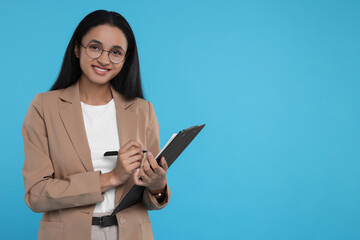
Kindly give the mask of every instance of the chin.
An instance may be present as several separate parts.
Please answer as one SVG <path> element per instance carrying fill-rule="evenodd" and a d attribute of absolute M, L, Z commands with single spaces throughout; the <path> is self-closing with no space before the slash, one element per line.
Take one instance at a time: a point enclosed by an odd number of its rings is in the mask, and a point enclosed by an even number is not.
<path fill-rule="evenodd" d="M 93 83 L 102 85 L 107 83 L 114 77 L 109 75 L 107 76 L 100 76 L 96 74 L 90 74 L 89 76 L 89 80 Z"/>
<path fill-rule="evenodd" d="M 101 80 L 97 80 L 99 79 L 95 80 L 90 80 L 91 82 L 95 84 L 102 85 L 109 83 L 111 79 Z"/>

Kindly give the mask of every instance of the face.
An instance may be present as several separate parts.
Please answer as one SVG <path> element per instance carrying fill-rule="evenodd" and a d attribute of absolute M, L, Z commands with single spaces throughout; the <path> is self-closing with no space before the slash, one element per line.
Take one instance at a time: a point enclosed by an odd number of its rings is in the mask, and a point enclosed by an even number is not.
<path fill-rule="evenodd" d="M 80 81 L 89 81 L 96 84 L 106 84 L 119 73 L 122 68 L 125 61 L 118 63 L 114 63 L 110 61 L 108 51 L 112 49 L 115 50 L 122 48 L 125 53 L 126 53 L 128 47 L 126 38 L 122 31 L 119 28 L 108 25 L 100 25 L 90 29 L 82 39 L 82 45 L 86 47 L 90 43 L 96 42 L 101 45 L 104 50 L 100 57 L 94 59 L 88 56 L 85 48 L 80 45 L 79 47 L 75 46 L 75 53 L 76 57 L 80 59 L 80 65 L 82 72 L 80 79 Z"/>

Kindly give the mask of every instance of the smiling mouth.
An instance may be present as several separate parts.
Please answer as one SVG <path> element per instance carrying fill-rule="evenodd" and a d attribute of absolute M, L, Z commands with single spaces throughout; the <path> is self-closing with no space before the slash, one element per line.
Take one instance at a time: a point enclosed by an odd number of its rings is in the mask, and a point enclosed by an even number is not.
<path fill-rule="evenodd" d="M 110 71 L 110 69 L 98 67 L 99 66 L 92 65 L 93 68 L 101 72 L 105 72 Z"/>

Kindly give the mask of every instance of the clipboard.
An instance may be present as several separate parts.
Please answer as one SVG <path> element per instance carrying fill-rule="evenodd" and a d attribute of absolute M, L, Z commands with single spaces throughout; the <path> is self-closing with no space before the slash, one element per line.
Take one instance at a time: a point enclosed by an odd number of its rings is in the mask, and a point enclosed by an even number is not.
<path fill-rule="evenodd" d="M 159 165 L 162 157 L 164 156 L 169 168 L 173 164 L 178 157 L 205 126 L 205 124 L 199 126 L 197 125 L 181 130 L 177 134 L 173 134 L 167 143 L 155 158 Z M 143 186 L 134 185 L 120 202 L 114 210 L 111 215 L 112 216 L 124 209 L 125 209 L 141 201 L 142 197 L 145 187 Z"/>

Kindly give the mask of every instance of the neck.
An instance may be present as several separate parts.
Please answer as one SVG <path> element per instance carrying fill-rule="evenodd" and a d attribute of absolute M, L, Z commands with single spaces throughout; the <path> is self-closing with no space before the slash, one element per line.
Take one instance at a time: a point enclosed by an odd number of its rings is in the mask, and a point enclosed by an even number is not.
<path fill-rule="evenodd" d="M 103 105 L 109 102 L 112 98 L 112 96 L 110 88 L 110 82 L 108 82 L 104 84 L 98 84 L 88 81 L 86 81 L 81 78 L 80 77 L 79 83 L 79 87 L 80 101 L 90 105 Z"/>

